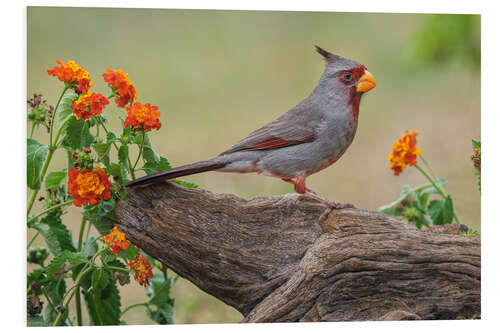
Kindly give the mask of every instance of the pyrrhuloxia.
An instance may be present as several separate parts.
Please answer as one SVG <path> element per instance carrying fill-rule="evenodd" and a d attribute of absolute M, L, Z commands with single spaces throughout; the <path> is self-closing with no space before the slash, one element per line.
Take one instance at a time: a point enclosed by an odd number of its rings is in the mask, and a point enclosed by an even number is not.
<path fill-rule="evenodd" d="M 296 192 L 324 203 L 331 209 L 336 208 L 352 207 L 352 205 L 332 202 L 319 196 L 305 185 L 305 181 L 308 176 L 329 166 L 339 159 L 352 142 L 357 129 L 360 100 L 362 95 L 376 86 L 375 78 L 360 63 L 329 53 L 316 45 L 317 52 L 322 55 L 326 63 L 326 67 L 316 87 L 307 98 L 277 119 L 255 131 L 235 145 L 214 158 L 174 168 L 146 176 L 126 183 L 128 187 L 209 171 L 246 173 L 255 172 L 276 177 L 293 184 Z"/>

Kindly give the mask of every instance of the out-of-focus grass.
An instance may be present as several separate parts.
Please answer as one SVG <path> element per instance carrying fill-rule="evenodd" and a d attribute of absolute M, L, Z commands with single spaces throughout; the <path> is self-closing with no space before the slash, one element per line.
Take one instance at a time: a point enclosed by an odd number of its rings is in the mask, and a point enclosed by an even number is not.
<path fill-rule="evenodd" d="M 309 178 L 308 185 L 332 200 L 354 203 L 358 208 L 373 209 L 394 200 L 405 183 L 415 185 L 425 182 L 416 171 L 409 167 L 398 177 L 391 175 L 386 158 L 394 142 L 406 129 L 419 131 L 419 146 L 438 174 L 448 181 L 447 188 L 463 221 L 474 229 L 480 230 L 480 202 L 470 162 L 471 139 L 480 139 L 480 74 L 456 64 L 449 64 L 409 71 L 404 62 L 408 45 L 426 15 L 392 14 L 164 10 L 29 7 L 28 12 L 28 94 L 42 93 L 53 105 L 63 85 L 45 71 L 54 66 L 56 58 L 65 61 L 72 59 L 89 71 L 95 84 L 94 91 L 108 92 L 100 76 L 109 67 L 128 72 L 138 91 L 140 101 L 159 105 L 163 129 L 151 135 L 155 149 L 176 165 L 208 158 L 224 150 L 253 130 L 282 114 L 309 94 L 323 71 L 323 62 L 312 46 L 317 44 L 330 51 L 363 63 L 377 79 L 377 87 L 362 99 L 358 132 L 351 147 L 335 165 Z M 185 281 L 179 280 L 173 291 L 176 298 L 174 316 L 177 323 L 238 322 L 243 316 Z M 264 176 L 208 173 L 188 177 L 203 188 L 216 192 L 231 193 L 248 198 L 258 195 L 270 196 L 294 191 L 290 185 Z M 142 288 L 133 284 L 123 288 L 122 305 L 145 299 Z M 125 319 L 129 324 L 152 323 L 139 307 L 126 314 Z M 117 115 L 124 117 L 125 111 L 110 107 L 104 111 L 116 130 L 120 125 Z M 79 221 L 77 208 L 72 208 L 66 219 L 75 234 Z M 53 169 L 64 168 L 65 157 L 61 154 L 54 159 Z M 46 143 L 46 134 L 40 129 L 34 138 Z"/>

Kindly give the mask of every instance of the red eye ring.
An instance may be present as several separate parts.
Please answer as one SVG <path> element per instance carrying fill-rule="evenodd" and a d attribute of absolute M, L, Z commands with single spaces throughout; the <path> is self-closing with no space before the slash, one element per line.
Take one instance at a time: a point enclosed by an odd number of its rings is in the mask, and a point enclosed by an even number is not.
<path fill-rule="evenodd" d="M 346 81 L 351 81 L 352 79 L 352 73 L 348 72 L 347 72 L 343 74 L 343 79 Z"/>

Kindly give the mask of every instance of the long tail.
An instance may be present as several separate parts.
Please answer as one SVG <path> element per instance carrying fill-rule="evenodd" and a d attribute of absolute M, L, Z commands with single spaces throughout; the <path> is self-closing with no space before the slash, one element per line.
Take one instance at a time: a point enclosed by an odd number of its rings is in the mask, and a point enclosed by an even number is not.
<path fill-rule="evenodd" d="M 207 161 L 202 161 L 166 170 L 153 174 L 148 175 L 128 182 L 124 185 L 127 187 L 131 187 L 139 185 L 143 185 L 153 183 L 164 180 L 195 174 L 219 169 L 225 166 L 228 163 L 211 160 L 205 160 Z"/>

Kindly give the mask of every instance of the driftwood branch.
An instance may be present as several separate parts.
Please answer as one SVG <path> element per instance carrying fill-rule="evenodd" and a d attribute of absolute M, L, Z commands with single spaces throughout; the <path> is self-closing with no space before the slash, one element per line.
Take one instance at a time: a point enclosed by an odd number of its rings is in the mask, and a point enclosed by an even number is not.
<path fill-rule="evenodd" d="M 441 319 L 470 318 L 480 316 L 480 237 L 462 236 L 457 232 L 458 226 L 425 231 L 382 213 L 353 209 L 334 210 L 325 221 L 317 221 L 325 207 L 307 199 L 297 202 L 296 194 L 247 200 L 232 195 L 216 194 L 201 189 L 187 189 L 168 182 L 147 187 L 131 189 L 128 194 L 128 203 L 123 201 L 118 204 L 116 211 L 119 227 L 131 241 L 203 290 L 237 309 L 245 316 L 244 322 Z"/>

